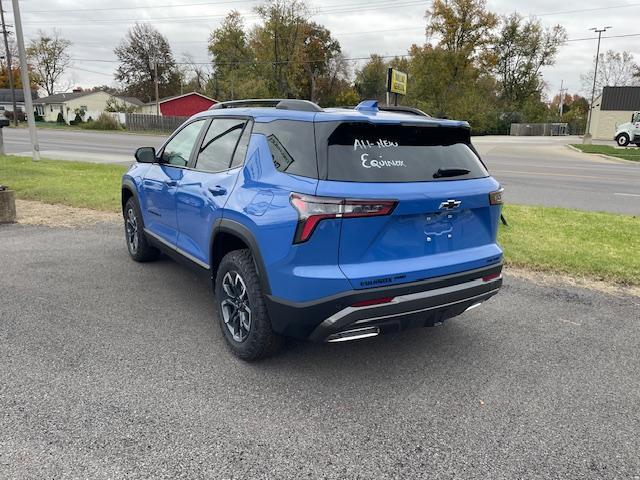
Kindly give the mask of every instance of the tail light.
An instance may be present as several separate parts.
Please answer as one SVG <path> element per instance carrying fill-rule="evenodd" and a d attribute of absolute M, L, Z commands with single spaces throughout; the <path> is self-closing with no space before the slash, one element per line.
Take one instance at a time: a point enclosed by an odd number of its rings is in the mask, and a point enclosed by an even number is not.
<path fill-rule="evenodd" d="M 490 205 L 499 205 L 503 204 L 503 198 L 502 198 L 504 190 L 505 189 L 501 188 L 499 190 L 489 193 L 489 197 Z"/>
<path fill-rule="evenodd" d="M 393 200 L 361 200 L 314 196 L 292 193 L 289 198 L 291 203 L 298 213 L 298 224 L 295 235 L 294 243 L 301 243 L 306 241 L 310 238 L 319 222 L 325 219 L 382 216 L 391 214 L 397 203 Z"/>
<path fill-rule="evenodd" d="M 497 279 L 501 277 L 501 273 L 499 272 L 497 273 L 495 273 L 482 277 L 482 281 L 485 283 L 490 282 Z"/>
<path fill-rule="evenodd" d="M 363 307 L 383 304 L 392 302 L 395 297 L 384 297 L 380 298 L 372 299 L 360 301 L 353 304 L 352 307 Z"/>

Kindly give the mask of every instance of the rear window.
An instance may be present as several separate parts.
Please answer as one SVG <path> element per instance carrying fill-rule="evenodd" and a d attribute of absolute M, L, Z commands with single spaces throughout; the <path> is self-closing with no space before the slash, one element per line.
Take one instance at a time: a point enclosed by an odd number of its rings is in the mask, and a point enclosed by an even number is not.
<path fill-rule="evenodd" d="M 255 122 L 253 133 L 265 135 L 275 168 L 282 172 L 308 177 L 317 178 L 318 172 L 316 158 L 314 124 L 310 122 L 287 120 L 278 120 L 267 123 Z"/>
<path fill-rule="evenodd" d="M 329 180 L 368 182 L 418 182 L 469 179 L 487 177 L 488 173 L 475 153 L 470 147 L 470 134 L 468 129 L 456 127 L 391 125 L 379 125 L 367 123 L 339 123 L 328 137 L 328 176 Z"/>

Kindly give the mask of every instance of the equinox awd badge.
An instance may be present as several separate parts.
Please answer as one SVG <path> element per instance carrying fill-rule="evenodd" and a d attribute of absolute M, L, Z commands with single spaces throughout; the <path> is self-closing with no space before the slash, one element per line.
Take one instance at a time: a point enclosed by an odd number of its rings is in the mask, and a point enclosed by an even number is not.
<path fill-rule="evenodd" d="M 449 199 L 449 200 L 442 202 L 439 207 L 442 210 L 451 210 L 457 208 L 461 205 L 461 201 L 456 200 L 452 199 Z"/>

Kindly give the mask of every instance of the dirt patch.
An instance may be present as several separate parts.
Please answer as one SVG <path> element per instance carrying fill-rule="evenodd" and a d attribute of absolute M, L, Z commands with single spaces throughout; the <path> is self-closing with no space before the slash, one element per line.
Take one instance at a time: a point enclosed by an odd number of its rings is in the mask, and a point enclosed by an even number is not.
<path fill-rule="evenodd" d="M 614 295 L 628 295 L 640 297 L 640 286 L 625 286 L 608 283 L 604 281 L 585 278 L 573 277 L 566 275 L 555 274 L 535 271 L 516 267 L 507 266 L 505 268 L 505 273 L 517 278 L 523 279 L 542 286 L 556 286 L 569 285 L 598 291 Z"/>
<path fill-rule="evenodd" d="M 89 225 L 93 225 L 99 223 L 110 223 L 121 222 L 122 217 L 119 213 L 105 212 L 84 208 L 71 207 L 62 205 L 54 205 L 36 201 L 22 200 L 16 200 L 17 222 L 22 224 L 69 228 Z"/>
<path fill-rule="evenodd" d="M 54 227 L 71 228 L 92 225 L 99 223 L 119 223 L 123 221 L 120 213 L 105 212 L 84 208 L 71 207 L 62 205 L 53 205 L 35 201 L 16 200 L 17 219 L 19 224 L 40 225 Z M 630 295 L 640 297 L 640 286 L 622 286 L 609 283 L 603 281 L 535 271 L 516 267 L 506 266 L 505 273 L 541 285 L 570 285 L 599 291 L 614 295 Z"/>

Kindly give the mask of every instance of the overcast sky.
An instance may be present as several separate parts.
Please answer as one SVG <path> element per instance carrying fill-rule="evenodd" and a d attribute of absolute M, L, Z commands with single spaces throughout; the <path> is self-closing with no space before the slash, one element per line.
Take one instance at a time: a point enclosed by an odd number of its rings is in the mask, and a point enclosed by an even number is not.
<path fill-rule="evenodd" d="M 218 26 L 228 11 L 235 8 L 244 14 L 248 28 L 257 20 L 252 8 L 261 2 L 253 0 L 111 0 L 20 0 L 25 38 L 32 38 L 39 29 L 50 30 L 56 28 L 73 43 L 71 54 L 74 60 L 67 84 L 85 87 L 104 84 L 115 85 L 113 74 L 117 64 L 113 50 L 131 25 L 138 21 L 149 21 L 167 37 L 178 62 L 187 51 L 199 62 L 208 62 L 206 46 L 210 31 Z M 570 42 L 561 48 L 555 65 L 544 70 L 543 75 L 548 85 L 547 94 L 552 95 L 558 91 L 562 79 L 571 94 L 582 90 L 580 74 L 592 69 L 597 40 L 580 40 L 594 36 L 589 27 L 613 26 L 605 35 L 639 35 L 603 39 L 601 50 L 629 50 L 640 64 L 640 4 L 621 0 L 599 0 L 533 0 L 517 3 L 518 12 L 524 16 L 535 15 L 547 26 L 561 24 L 566 28 Z M 309 1 L 315 21 L 325 25 L 340 42 L 348 58 L 368 56 L 371 52 L 386 55 L 405 54 L 411 44 L 424 44 L 426 40 L 424 33 L 424 13 L 431 2 L 408 0 L 329 0 L 325 2 Z M 515 11 L 514 2 L 503 0 L 488 1 L 489 9 L 501 15 Z M 8 13 L 7 23 L 14 24 L 10 0 L 1 0 Z"/>

